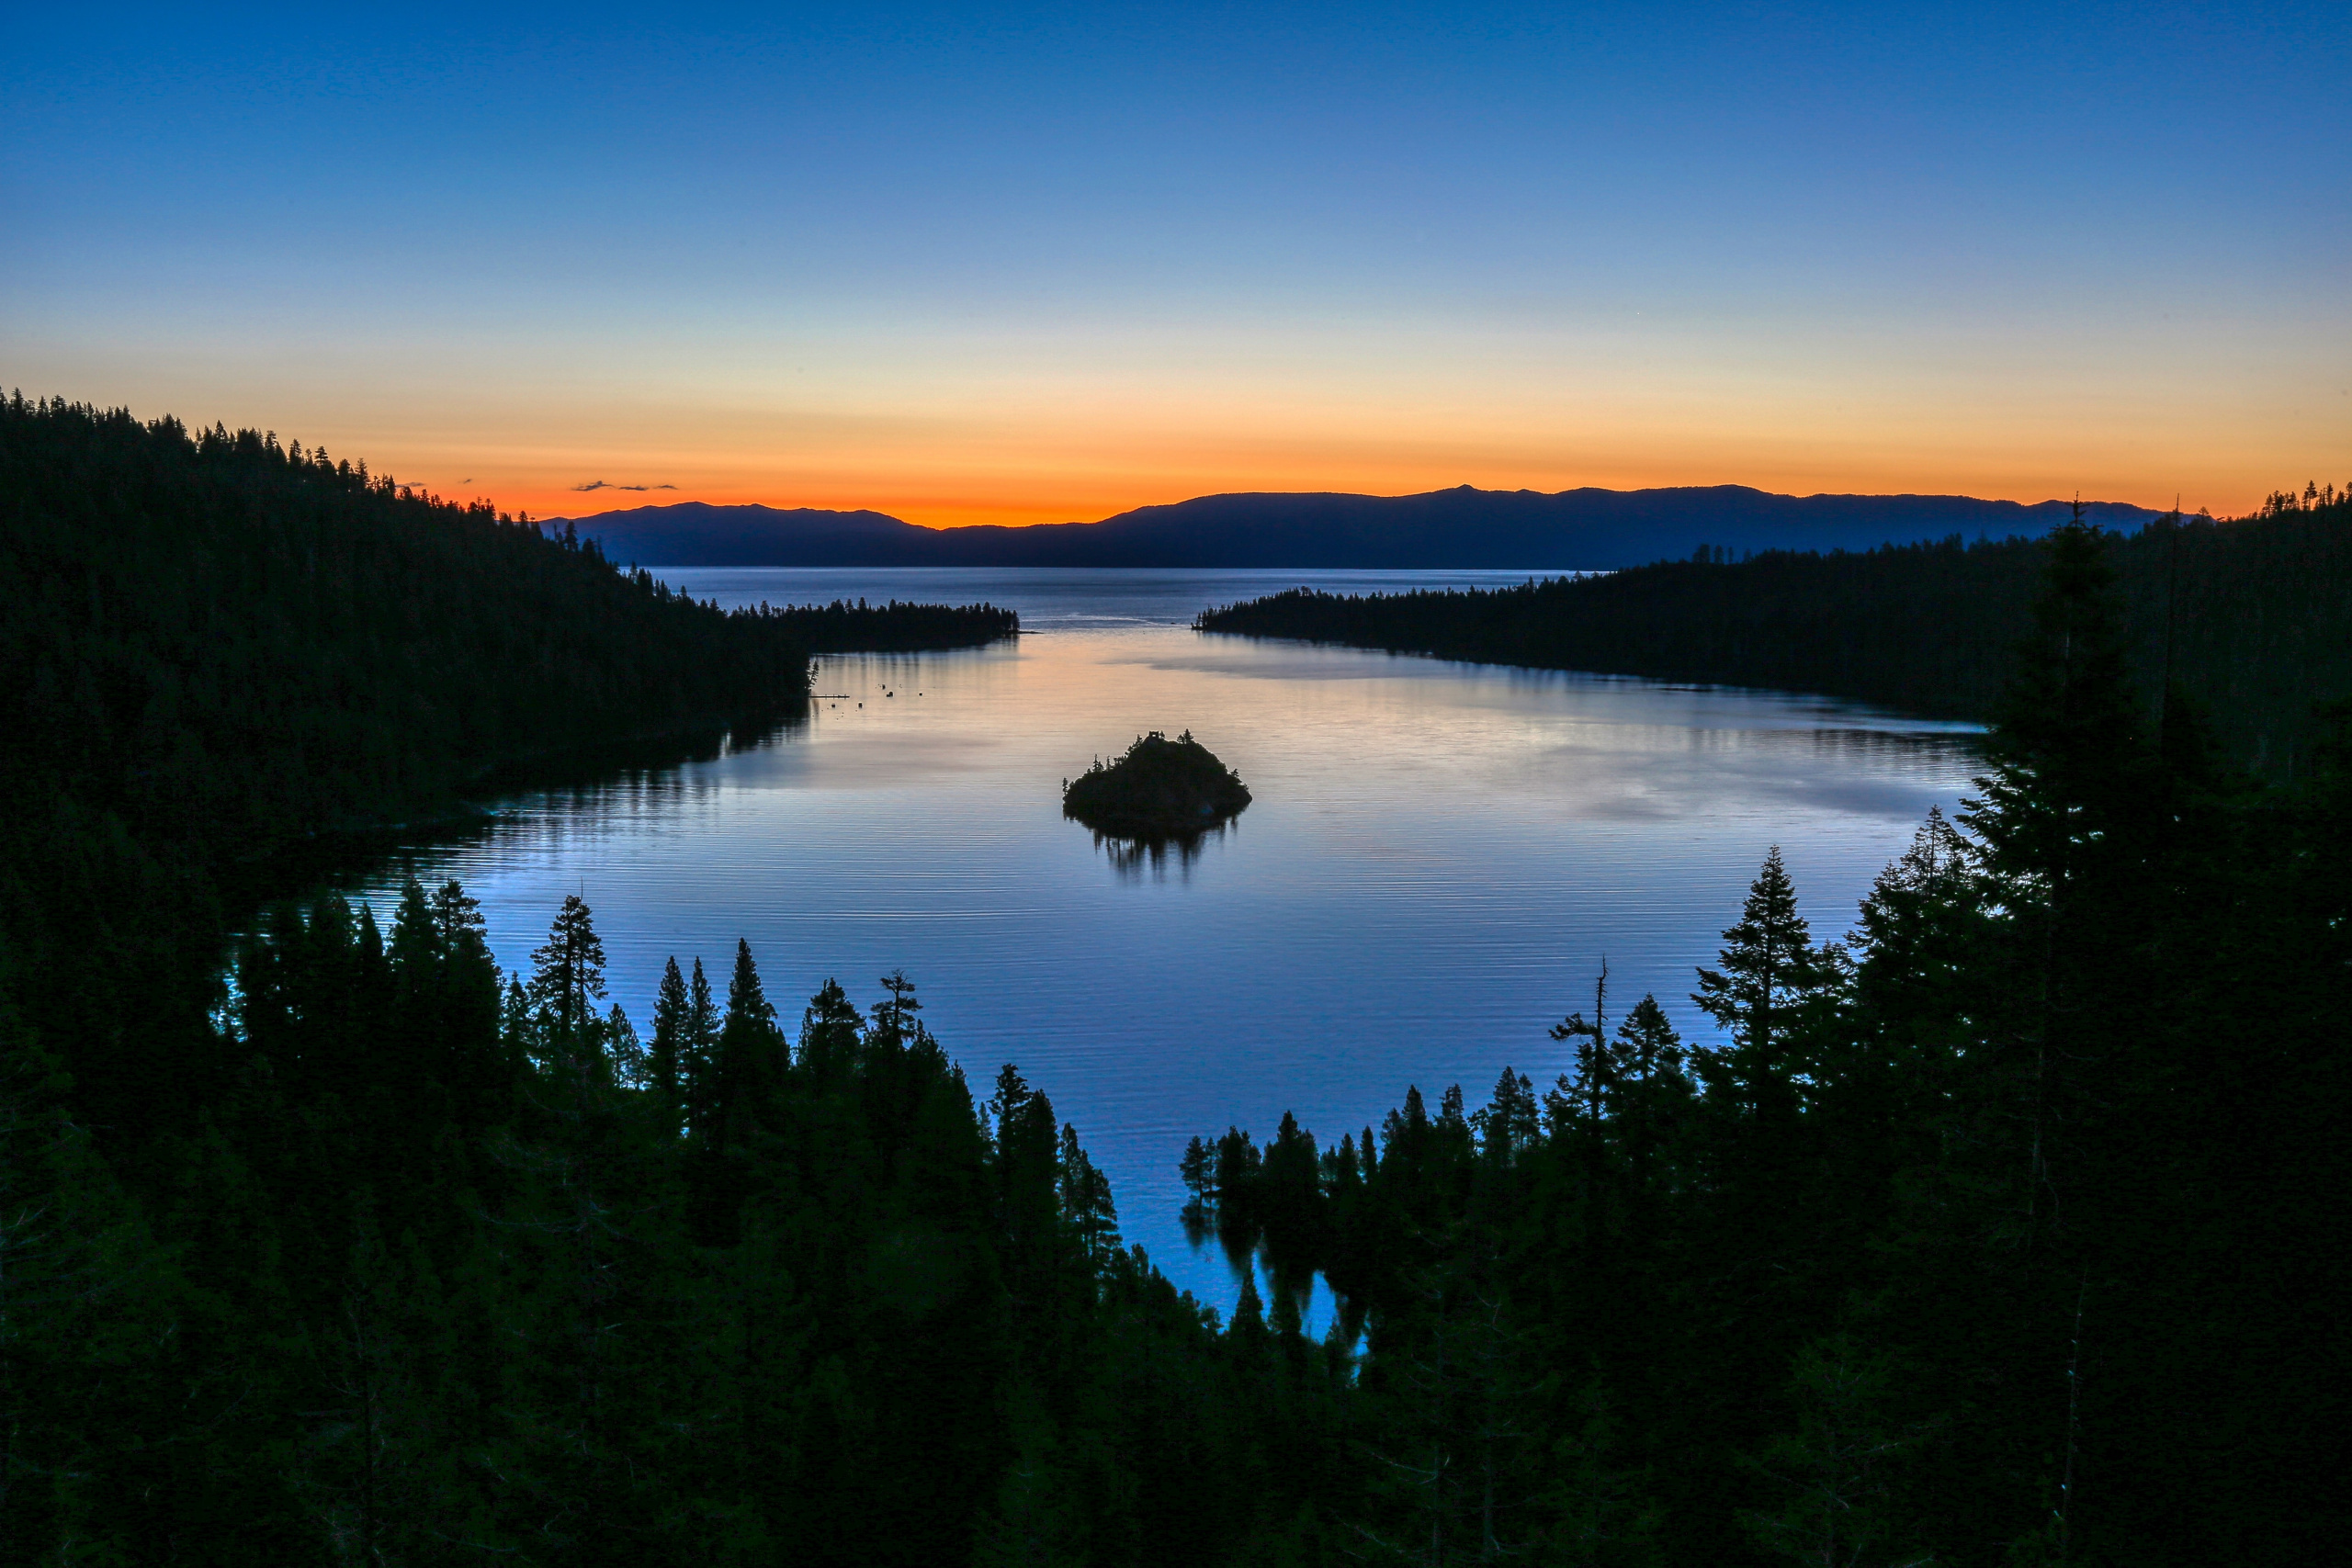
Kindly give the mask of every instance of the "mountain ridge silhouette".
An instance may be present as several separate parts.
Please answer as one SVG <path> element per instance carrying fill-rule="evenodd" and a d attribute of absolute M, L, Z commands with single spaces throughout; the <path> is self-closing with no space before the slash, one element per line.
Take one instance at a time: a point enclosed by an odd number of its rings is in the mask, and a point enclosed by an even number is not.
<path fill-rule="evenodd" d="M 1482 491 L 1468 486 L 1392 498 L 1343 492 L 1232 492 L 1134 509 L 1096 522 L 929 529 L 878 512 L 678 502 L 547 522 L 558 529 L 567 521 L 616 560 L 652 566 L 989 567 L 1611 570 L 1690 555 L 1702 544 L 1737 554 L 1771 548 L 1853 550 L 1939 538 L 2038 535 L 2070 514 L 2068 502 L 2030 503 L 1930 494 L 1786 496 L 1738 485 L 1617 491 L 1589 487 L 1557 492 Z M 2103 525 L 2129 532 L 2159 513 L 2121 502 L 2087 502 L 2085 514 Z"/>

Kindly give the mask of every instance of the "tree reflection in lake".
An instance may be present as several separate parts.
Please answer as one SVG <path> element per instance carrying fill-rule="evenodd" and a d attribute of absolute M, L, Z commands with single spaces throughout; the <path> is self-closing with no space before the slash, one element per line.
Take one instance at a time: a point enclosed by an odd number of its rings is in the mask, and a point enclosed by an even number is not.
<path fill-rule="evenodd" d="M 1091 834 L 1095 846 L 1102 851 L 1121 883 L 1140 883 L 1148 877 L 1153 882 L 1165 882 L 1172 863 L 1180 880 L 1189 882 L 1192 871 L 1208 843 L 1224 840 L 1229 830 L 1238 829 L 1238 824 L 1229 820 L 1200 833 L 1136 839 L 1096 831 Z"/>
<path fill-rule="evenodd" d="M 1935 803 L 1953 811 L 1975 765 L 1967 727 L 1919 723 L 1818 700 L 1204 636 L 1184 625 L 1200 605 L 1296 584 L 1296 575 L 1086 574 L 1073 581 L 1025 576 L 742 572 L 679 581 L 699 598 L 990 601 L 1020 611 L 1022 638 L 961 653 L 829 656 L 817 690 L 854 694 L 764 740 L 672 767 L 621 772 L 592 788 L 539 789 L 507 798 L 477 831 L 413 847 L 425 886 L 456 876 L 481 903 L 493 955 L 523 968 L 563 897 L 579 893 L 597 907 L 615 999 L 646 1018 L 671 953 L 728 954 L 747 937 L 779 996 L 903 970 L 922 983 L 928 1017 L 978 1083 L 1012 1060 L 1049 1092 L 1114 1188 L 1124 1233 L 1182 1285 L 1229 1314 L 1238 1294 L 1221 1246 L 1190 1244 L 1175 1159 L 1193 1132 L 1233 1126 L 1281 1141 L 1268 1117 L 1361 1133 L 1400 1084 L 1419 1083 L 1434 1108 L 1447 1085 L 1489 1083 L 1503 1060 L 1545 1083 L 1566 1064 L 1544 1032 L 1601 953 L 1628 987 L 1657 991 L 1685 1031 L 1705 1027 L 1683 998 L 1770 841 L 1783 843 L 1792 874 L 1823 910 L 1851 909 Z M 1065 817 L 1056 784 L 1080 761 L 1151 728 L 1202 733 L 1256 793 L 1247 839 L 1098 840 Z M 381 914 L 397 907 L 401 867 L 352 881 Z"/>

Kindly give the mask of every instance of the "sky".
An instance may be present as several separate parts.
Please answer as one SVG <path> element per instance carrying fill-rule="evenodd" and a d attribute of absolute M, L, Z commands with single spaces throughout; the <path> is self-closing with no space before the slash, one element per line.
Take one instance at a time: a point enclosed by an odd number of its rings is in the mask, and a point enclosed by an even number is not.
<path fill-rule="evenodd" d="M 550 516 L 684 500 L 876 509 L 929 525 L 1080 520 L 1213 491 L 1747 484 L 1790 493 L 1916 491 L 2249 510 L 2274 488 L 2352 475 L 2352 6 L 1442 6 L 401 8 L 13 7 L 0 60 L 0 388 L 276 432 L 447 494 Z"/>

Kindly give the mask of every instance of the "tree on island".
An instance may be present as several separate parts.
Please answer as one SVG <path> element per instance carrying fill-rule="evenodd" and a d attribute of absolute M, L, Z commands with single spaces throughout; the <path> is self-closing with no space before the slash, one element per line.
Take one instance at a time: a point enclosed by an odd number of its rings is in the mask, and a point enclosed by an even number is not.
<path fill-rule="evenodd" d="M 1138 839 L 1161 839 L 1196 835 L 1230 818 L 1249 806 L 1252 795 L 1238 776 L 1186 730 L 1172 741 L 1155 730 L 1137 739 L 1124 756 L 1107 765 L 1098 758 L 1089 772 L 1064 784 L 1064 814 L 1102 833 Z"/>

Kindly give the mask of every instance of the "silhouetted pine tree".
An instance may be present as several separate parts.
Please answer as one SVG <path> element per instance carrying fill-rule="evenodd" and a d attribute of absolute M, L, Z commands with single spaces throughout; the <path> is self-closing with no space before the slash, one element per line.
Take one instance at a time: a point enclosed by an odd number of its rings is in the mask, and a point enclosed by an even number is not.
<path fill-rule="evenodd" d="M 568 896 L 550 928 L 548 941 L 530 954 L 533 970 L 526 993 L 543 1015 L 552 1038 L 569 1044 L 585 1040 L 595 1017 L 594 1002 L 606 996 L 604 978 L 605 953 L 594 928 L 591 909 L 578 895 Z"/>
<path fill-rule="evenodd" d="M 682 1096 L 688 1132 L 701 1148 L 714 1148 L 720 1143 L 723 1100 L 718 1055 L 720 1017 L 699 957 L 693 961 L 685 1010 L 681 1021 L 679 1046 Z"/>
<path fill-rule="evenodd" d="M 673 1116 L 683 1111 L 682 1089 L 686 1030 L 690 1005 L 685 982 L 673 955 L 668 959 L 656 995 L 653 1037 L 650 1052 L 650 1066 L 654 1090 Z"/>
<path fill-rule="evenodd" d="M 1702 1053 L 1698 1066 L 1712 1093 L 1722 1104 L 1777 1135 L 1785 1135 L 1799 1108 L 1797 1036 L 1834 976 L 1811 941 L 1808 924 L 1797 912 L 1795 890 L 1785 870 L 1778 846 L 1772 846 L 1746 899 L 1740 921 L 1724 931 L 1719 969 L 1702 969 L 1692 1000 L 1731 1035 L 1728 1048 Z"/>
<path fill-rule="evenodd" d="M 756 1128 L 773 1124 L 787 1060 L 787 1050 L 772 1005 L 767 1002 L 747 942 L 739 941 L 718 1039 L 722 1147 L 737 1147 L 747 1143 Z"/>

